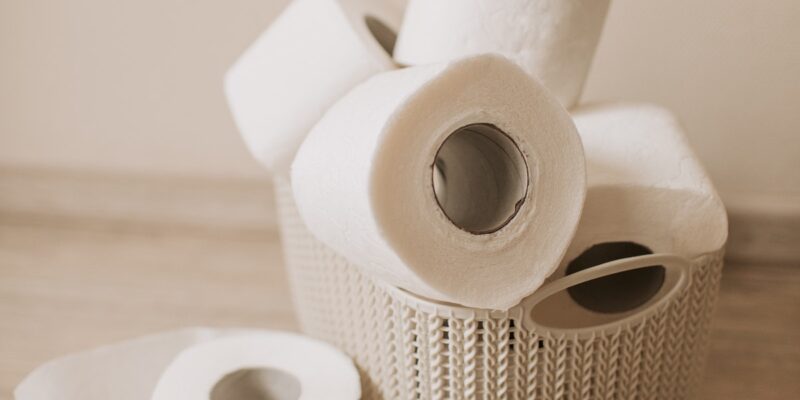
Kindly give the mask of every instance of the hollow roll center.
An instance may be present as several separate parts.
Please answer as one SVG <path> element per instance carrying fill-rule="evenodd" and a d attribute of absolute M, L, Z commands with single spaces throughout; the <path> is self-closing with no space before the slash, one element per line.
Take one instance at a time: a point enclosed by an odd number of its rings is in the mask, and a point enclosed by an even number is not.
<path fill-rule="evenodd" d="M 575 302 L 592 311 L 603 313 L 618 313 L 630 311 L 644 304 L 656 295 L 664 283 L 665 277 L 665 269 L 661 266 L 651 266 L 643 268 L 627 271 L 592 280 L 569 288 L 568 292 Z M 642 245 L 632 242 L 605 242 L 593 246 L 574 259 L 568 266 L 566 271 L 567 275 L 611 261 L 644 255 L 653 254 L 650 249 Z"/>
<path fill-rule="evenodd" d="M 371 34 L 389 56 L 393 55 L 395 44 L 397 39 L 397 35 L 395 32 L 379 19 L 370 15 L 365 15 L 364 21 Z"/>
<path fill-rule="evenodd" d="M 299 382 L 293 375 L 277 369 L 269 368 L 246 368 L 235 371 L 224 376 L 213 388 L 209 400 L 298 400 L 301 393 L 301 387 Z"/>
<path fill-rule="evenodd" d="M 473 124 L 462 127 L 451 134 L 443 143 L 437 153 L 433 165 L 431 178 L 436 199 L 440 207 L 449 220 L 459 228 L 474 234 L 485 234 L 494 232 L 504 227 L 513 219 L 524 201 L 528 188 L 527 166 L 524 157 L 512 139 L 496 127 L 489 124 Z"/>

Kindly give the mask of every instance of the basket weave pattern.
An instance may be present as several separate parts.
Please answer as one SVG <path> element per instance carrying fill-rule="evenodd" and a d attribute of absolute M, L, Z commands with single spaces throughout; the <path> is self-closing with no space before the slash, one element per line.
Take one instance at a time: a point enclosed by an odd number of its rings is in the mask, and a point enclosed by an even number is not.
<path fill-rule="evenodd" d="M 612 331 L 600 331 L 589 336 L 526 330 L 518 317 L 524 310 L 513 309 L 503 313 L 478 310 L 456 313 L 447 305 L 421 305 L 420 301 L 376 284 L 343 258 L 315 239 L 305 227 L 296 210 L 288 180 L 278 177 L 276 181 L 276 194 L 286 261 L 297 314 L 304 332 L 338 346 L 354 359 L 362 375 L 363 399 L 633 399 L 689 399 L 701 376 L 708 345 L 709 331 L 722 269 L 722 251 L 694 258 L 688 285 L 670 302 L 645 318 Z"/>

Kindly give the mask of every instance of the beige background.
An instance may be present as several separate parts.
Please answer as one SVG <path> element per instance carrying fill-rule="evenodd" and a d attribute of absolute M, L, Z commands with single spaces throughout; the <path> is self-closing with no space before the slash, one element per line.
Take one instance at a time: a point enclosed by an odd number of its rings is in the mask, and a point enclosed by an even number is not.
<path fill-rule="evenodd" d="M 610 98 L 653 101 L 671 108 L 682 118 L 696 151 L 700 155 L 726 200 L 753 200 L 755 193 L 765 197 L 783 197 L 786 203 L 800 205 L 800 49 L 800 0 L 612 0 L 612 6 L 584 97 L 590 100 Z"/>
<path fill-rule="evenodd" d="M 249 0 L 220 1 L 156 0 L 121 1 L 101 0 L 0 0 L 0 164 L 24 165 L 126 173 L 213 177 L 260 178 L 266 176 L 249 157 L 237 136 L 225 105 L 220 84 L 223 71 L 284 5 L 285 1 Z M 690 132 L 690 139 L 728 200 L 756 195 L 800 199 L 800 76 L 800 3 L 796 0 L 614 0 L 584 99 L 648 100 L 668 106 L 681 116 Z"/>

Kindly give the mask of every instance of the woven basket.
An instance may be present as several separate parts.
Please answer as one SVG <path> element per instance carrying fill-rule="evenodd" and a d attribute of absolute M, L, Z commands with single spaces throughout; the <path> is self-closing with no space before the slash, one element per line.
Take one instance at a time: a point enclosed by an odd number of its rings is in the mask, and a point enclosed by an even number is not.
<path fill-rule="evenodd" d="M 429 301 L 397 289 L 375 283 L 347 261 L 314 238 L 303 224 L 297 212 L 287 178 L 277 177 L 276 194 L 286 261 L 297 314 L 304 332 L 338 346 L 353 358 L 361 371 L 364 399 L 506 399 L 624 399 L 688 399 L 701 376 L 707 348 L 709 330 L 722 268 L 722 250 L 687 261 L 677 256 L 657 255 L 645 256 L 611 262 L 550 282 L 516 307 L 504 312 L 468 308 Z M 560 307 L 554 299 L 567 288 L 598 277 L 651 265 L 663 265 L 667 271 L 665 283 L 657 296 L 635 310 L 611 320 L 598 319 L 593 326 L 548 327 L 531 316 L 551 302 Z M 556 313 L 569 312 L 558 307 Z"/>

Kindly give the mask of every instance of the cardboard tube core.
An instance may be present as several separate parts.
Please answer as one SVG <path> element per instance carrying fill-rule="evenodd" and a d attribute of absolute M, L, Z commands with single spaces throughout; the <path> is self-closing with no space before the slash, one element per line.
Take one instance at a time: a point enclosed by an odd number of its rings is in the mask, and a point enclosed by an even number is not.
<path fill-rule="evenodd" d="M 230 373 L 224 376 L 213 388 L 209 400 L 298 400 L 301 393 L 301 386 L 296 377 L 282 370 L 271 368 L 245 368 Z"/>
<path fill-rule="evenodd" d="M 432 178 L 434 195 L 440 208 L 451 222 L 460 229 L 475 234 L 487 234 L 500 230 L 515 217 L 527 194 L 528 186 L 527 165 L 522 153 L 512 139 L 494 125 L 486 124 L 471 124 L 458 129 L 445 139 L 437 153 L 432 168 Z"/>

